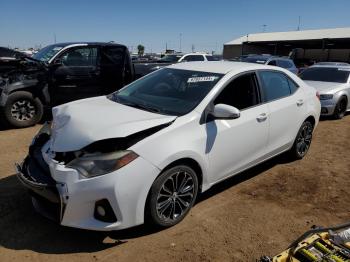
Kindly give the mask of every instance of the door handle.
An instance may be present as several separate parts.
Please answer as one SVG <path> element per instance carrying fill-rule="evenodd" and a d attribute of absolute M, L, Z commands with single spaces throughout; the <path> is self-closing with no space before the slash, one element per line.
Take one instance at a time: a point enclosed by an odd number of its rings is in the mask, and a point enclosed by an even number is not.
<path fill-rule="evenodd" d="M 301 99 L 297 101 L 297 106 L 299 107 L 303 105 L 304 104 L 304 100 L 302 99 Z"/>
<path fill-rule="evenodd" d="M 267 118 L 267 114 L 265 113 L 260 114 L 257 118 L 257 121 L 260 122 L 264 122 Z"/>

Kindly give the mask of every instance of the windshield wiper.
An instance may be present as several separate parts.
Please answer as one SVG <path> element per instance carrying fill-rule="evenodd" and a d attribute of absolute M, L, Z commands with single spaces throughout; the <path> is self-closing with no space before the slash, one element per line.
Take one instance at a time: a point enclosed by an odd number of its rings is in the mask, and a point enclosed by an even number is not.
<path fill-rule="evenodd" d="M 129 102 L 122 101 L 117 97 L 116 101 L 119 103 L 136 108 L 148 111 L 151 112 L 158 113 L 161 111 L 158 109 L 145 104 L 140 104 L 132 102 L 127 101 Z"/>

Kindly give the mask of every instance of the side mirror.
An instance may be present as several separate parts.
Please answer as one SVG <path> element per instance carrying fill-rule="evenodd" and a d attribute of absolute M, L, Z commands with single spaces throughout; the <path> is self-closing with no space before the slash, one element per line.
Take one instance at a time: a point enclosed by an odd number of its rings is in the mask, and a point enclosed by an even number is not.
<path fill-rule="evenodd" d="M 240 113 L 239 109 L 235 108 L 235 107 L 224 104 L 219 104 L 215 105 L 213 110 L 211 114 L 215 119 L 236 119 L 240 117 Z"/>

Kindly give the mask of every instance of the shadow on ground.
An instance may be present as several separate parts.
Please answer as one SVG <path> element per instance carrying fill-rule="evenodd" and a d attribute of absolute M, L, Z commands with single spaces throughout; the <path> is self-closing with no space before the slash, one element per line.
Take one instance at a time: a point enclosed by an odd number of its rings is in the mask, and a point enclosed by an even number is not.
<path fill-rule="evenodd" d="M 17 180 L 15 174 L 0 180 L 0 226 L 1 230 L 0 239 L 0 246 L 10 249 L 17 250 L 30 250 L 41 253 L 48 254 L 62 254 L 86 252 L 96 252 L 126 243 L 128 239 L 136 238 L 147 235 L 159 232 L 161 230 L 143 225 L 126 230 L 110 232 L 98 232 L 69 228 L 60 226 L 42 217 L 33 210 L 30 196 Z M 229 188 L 254 177 L 278 164 L 287 162 L 286 156 L 282 155 L 275 158 L 245 172 L 218 184 L 203 194 L 199 196 L 197 202 L 204 201 L 213 196 Z"/>

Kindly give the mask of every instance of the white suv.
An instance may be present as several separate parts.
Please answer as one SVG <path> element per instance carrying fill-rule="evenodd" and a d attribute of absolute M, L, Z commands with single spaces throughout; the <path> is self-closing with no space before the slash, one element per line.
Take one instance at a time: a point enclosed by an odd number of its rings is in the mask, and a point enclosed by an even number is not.
<path fill-rule="evenodd" d="M 181 57 L 178 61 L 179 62 L 187 62 L 204 61 L 214 61 L 213 56 L 211 54 L 201 53 L 190 53 Z"/>

